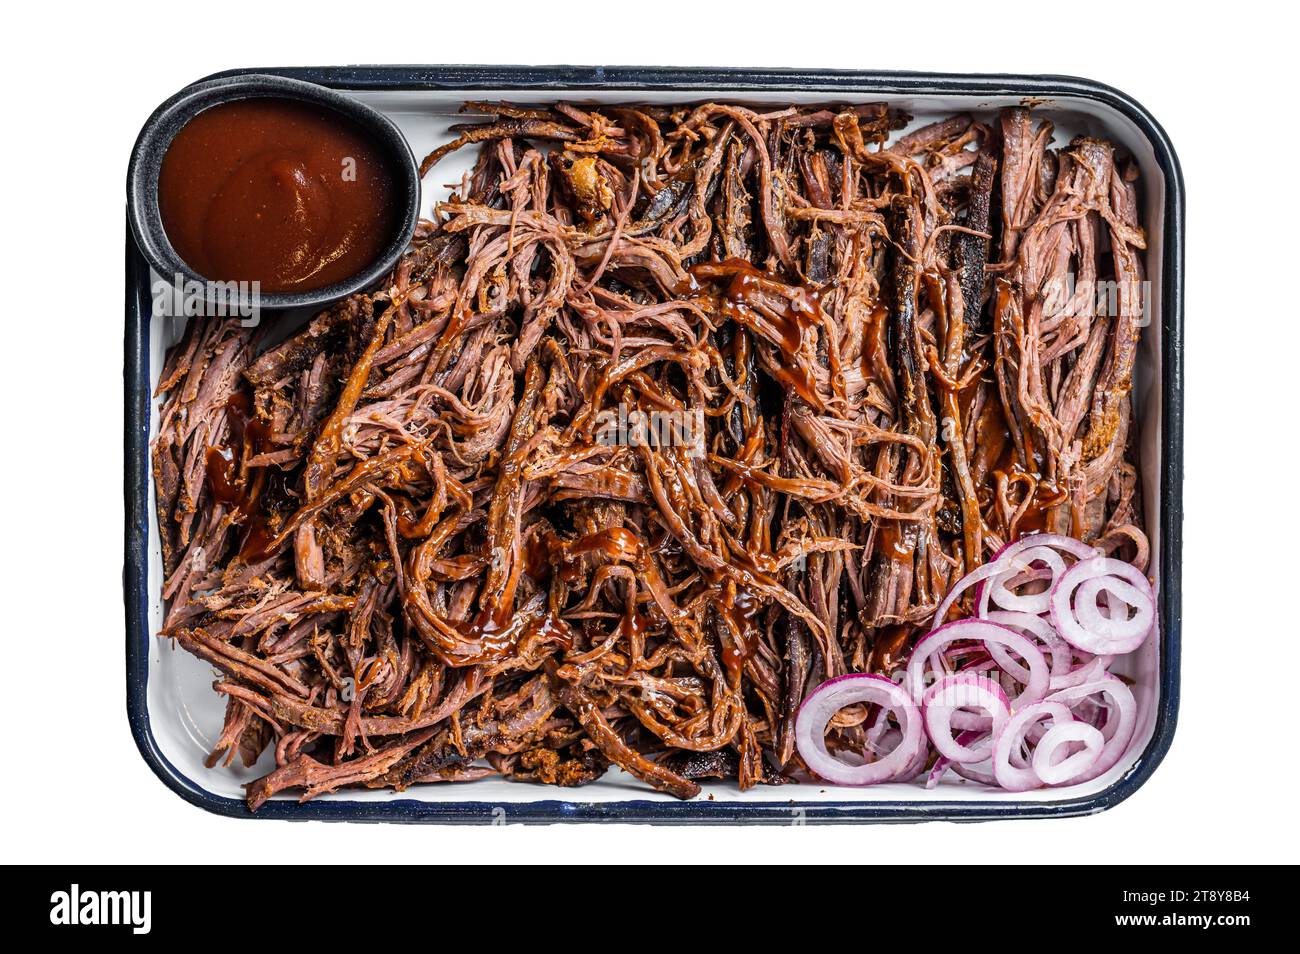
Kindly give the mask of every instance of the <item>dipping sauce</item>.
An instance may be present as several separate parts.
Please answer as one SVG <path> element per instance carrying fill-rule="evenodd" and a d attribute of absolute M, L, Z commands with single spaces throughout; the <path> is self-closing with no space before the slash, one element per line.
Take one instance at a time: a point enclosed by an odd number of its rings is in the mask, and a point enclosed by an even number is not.
<path fill-rule="evenodd" d="M 163 157 L 158 194 L 163 225 L 176 252 L 196 273 L 209 280 L 259 282 L 264 293 L 311 291 L 348 279 L 370 265 L 391 241 L 396 217 L 394 173 L 384 152 L 358 124 L 342 114 L 314 104 L 279 98 L 253 98 L 216 105 L 198 114 L 179 131 Z"/>

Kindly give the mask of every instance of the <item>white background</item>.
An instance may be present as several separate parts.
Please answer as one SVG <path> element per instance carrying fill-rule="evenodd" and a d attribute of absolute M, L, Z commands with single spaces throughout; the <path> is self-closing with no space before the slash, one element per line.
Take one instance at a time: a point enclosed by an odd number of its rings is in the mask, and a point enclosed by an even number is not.
<path fill-rule="evenodd" d="M 1297 861 L 1297 697 L 1295 665 L 1298 527 L 1296 426 L 1298 237 L 1296 228 L 1294 32 L 1263 4 L 1183 5 L 1160 14 L 1135 3 L 1029 4 L 707 3 L 495 3 L 435 4 L 223 2 L 219 21 L 173 3 L 69 8 L 26 4 L 6 13 L 0 193 L 0 272 L 6 284 L 0 379 L 9 427 L 3 446 L 3 587 L 0 853 L 5 861 L 120 862 L 271 858 L 336 863 L 345 842 L 364 846 L 366 861 L 588 859 L 606 861 L 1095 862 L 1104 863 Z M 217 818 L 183 803 L 152 776 L 131 741 L 125 714 L 122 603 L 121 401 L 124 180 L 129 148 L 155 104 L 192 80 L 229 67 L 369 62 L 772 66 L 1075 74 L 1098 79 L 1134 95 L 1164 124 L 1182 160 L 1187 186 L 1187 409 L 1182 709 L 1173 749 L 1150 781 L 1130 800 L 1100 816 L 1067 820 L 833 828 L 671 830 L 629 826 L 471 829 L 308 825 Z"/>

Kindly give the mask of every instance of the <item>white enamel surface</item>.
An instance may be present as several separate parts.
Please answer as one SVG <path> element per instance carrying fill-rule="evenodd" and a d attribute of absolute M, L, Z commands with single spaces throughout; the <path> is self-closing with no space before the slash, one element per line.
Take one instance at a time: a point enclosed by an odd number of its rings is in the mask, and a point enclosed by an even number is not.
<path fill-rule="evenodd" d="M 1147 272 L 1152 297 L 1152 324 L 1144 330 L 1135 389 L 1142 470 L 1142 495 L 1152 546 L 1152 573 L 1158 568 L 1160 477 L 1161 270 L 1165 184 L 1149 144 L 1130 120 L 1102 105 L 1086 100 L 1060 99 L 1037 104 L 1034 116 L 1054 120 L 1059 145 L 1079 133 L 1100 135 L 1119 143 L 1138 159 L 1141 170 L 1142 219 L 1148 235 Z M 149 722 L 161 754 L 193 784 L 223 798 L 243 798 L 242 785 L 272 768 L 268 754 L 253 768 L 206 768 L 203 763 L 221 729 L 225 701 L 210 689 L 216 674 L 210 666 L 161 638 L 151 637 L 147 699 Z M 806 785 L 762 786 L 742 794 L 727 783 L 705 784 L 701 799 L 750 803 L 914 801 L 919 804 L 943 801 L 1044 803 L 1089 796 L 1107 788 L 1132 768 L 1153 735 L 1159 671 L 1158 641 L 1153 637 L 1136 653 L 1111 668 L 1132 680 L 1139 707 L 1137 728 L 1127 756 L 1111 771 L 1087 784 L 1011 795 L 949 776 L 932 791 L 917 783 L 851 788 Z M 747 91 L 742 94 L 602 90 L 581 92 L 569 98 L 574 102 L 680 102 L 722 98 L 746 102 L 872 102 L 884 99 L 914 115 L 914 126 L 964 110 L 986 119 L 997 108 L 1020 103 L 1016 97 L 953 96 L 889 97 L 808 91 L 785 93 Z M 544 800 L 605 804 L 625 800 L 676 801 L 615 770 L 597 782 L 575 790 L 486 779 L 464 784 L 416 786 L 399 797 L 432 802 L 471 801 L 507 804 Z M 451 137 L 446 128 L 468 118 L 456 112 L 463 99 L 539 102 L 555 100 L 555 91 L 476 91 L 468 95 L 442 91 L 408 91 L 358 94 L 358 98 L 390 114 L 406 134 L 417 159 Z M 457 184 L 475 155 L 472 146 L 453 154 L 426 176 L 423 215 L 447 194 L 444 184 Z M 162 622 L 161 563 L 154 499 L 150 491 L 149 615 L 151 632 L 157 632 Z M 152 322 L 150 352 L 151 389 L 156 382 L 166 348 L 180 337 L 181 328 L 173 321 Z M 397 797 L 388 792 L 348 790 L 324 797 L 333 800 L 375 802 Z M 153 403 L 149 435 L 156 433 L 159 404 Z"/>

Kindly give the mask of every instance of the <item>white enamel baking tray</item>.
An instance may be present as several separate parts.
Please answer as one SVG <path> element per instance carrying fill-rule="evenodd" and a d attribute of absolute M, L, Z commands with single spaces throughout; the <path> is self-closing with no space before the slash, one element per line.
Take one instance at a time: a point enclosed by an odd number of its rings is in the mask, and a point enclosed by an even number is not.
<path fill-rule="evenodd" d="M 293 76 L 347 91 L 395 119 L 418 158 L 449 138 L 448 125 L 466 119 L 456 110 L 464 100 L 678 103 L 718 99 L 749 103 L 886 102 L 910 112 L 918 124 L 965 110 L 986 118 L 1002 106 L 1026 103 L 1056 124 L 1059 145 L 1079 133 L 1101 135 L 1125 147 L 1139 162 L 1153 321 L 1144 332 L 1135 394 L 1140 434 L 1142 493 L 1153 551 L 1152 570 L 1160 599 L 1160 636 L 1115 670 L 1132 678 L 1139 707 L 1138 726 L 1126 757 L 1110 773 L 1083 785 L 1011 795 L 952 777 L 932 790 L 911 782 L 856 788 L 793 784 L 739 792 L 733 783 L 704 782 L 702 795 L 687 803 L 659 793 L 617 770 L 582 788 L 568 789 L 487 779 L 470 783 L 417 786 L 404 793 L 344 790 L 300 805 L 293 795 L 273 799 L 252 816 L 244 806 L 242 785 L 270 770 L 269 754 L 255 767 L 206 768 L 203 763 L 221 729 L 224 703 L 210 688 L 215 674 L 209 665 L 156 636 L 162 619 L 161 568 L 148 450 L 158 419 L 158 403 L 151 396 L 166 351 L 184 328 L 171 319 L 150 320 L 146 267 L 127 234 L 126 421 L 126 537 L 125 588 L 129 715 L 143 757 L 165 783 L 188 801 L 215 812 L 239 817 L 496 823 L 577 820 L 674 823 L 745 822 L 772 823 L 989 818 L 1088 814 L 1109 808 L 1139 788 L 1169 747 L 1177 715 L 1182 454 L 1181 446 L 1183 194 L 1177 159 L 1161 128 L 1141 106 L 1117 91 L 1090 81 L 1058 77 L 956 76 L 854 72 L 670 70 L 625 68 L 350 67 L 246 71 Z M 454 153 L 425 178 L 424 215 L 472 162 L 474 149 Z"/>

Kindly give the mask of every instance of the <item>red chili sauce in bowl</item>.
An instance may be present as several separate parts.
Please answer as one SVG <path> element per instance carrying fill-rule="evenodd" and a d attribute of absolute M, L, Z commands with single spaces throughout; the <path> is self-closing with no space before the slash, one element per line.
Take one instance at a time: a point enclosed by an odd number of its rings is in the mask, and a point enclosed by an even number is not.
<path fill-rule="evenodd" d="M 344 281 L 372 264 L 392 238 L 396 220 L 394 172 L 382 150 L 356 122 L 327 108 L 296 100 L 266 97 L 237 100 L 212 106 L 195 116 L 175 136 L 162 160 L 159 183 L 159 202 L 164 231 L 178 255 L 198 274 L 210 280 L 259 282 L 263 293 L 306 292 Z"/>

